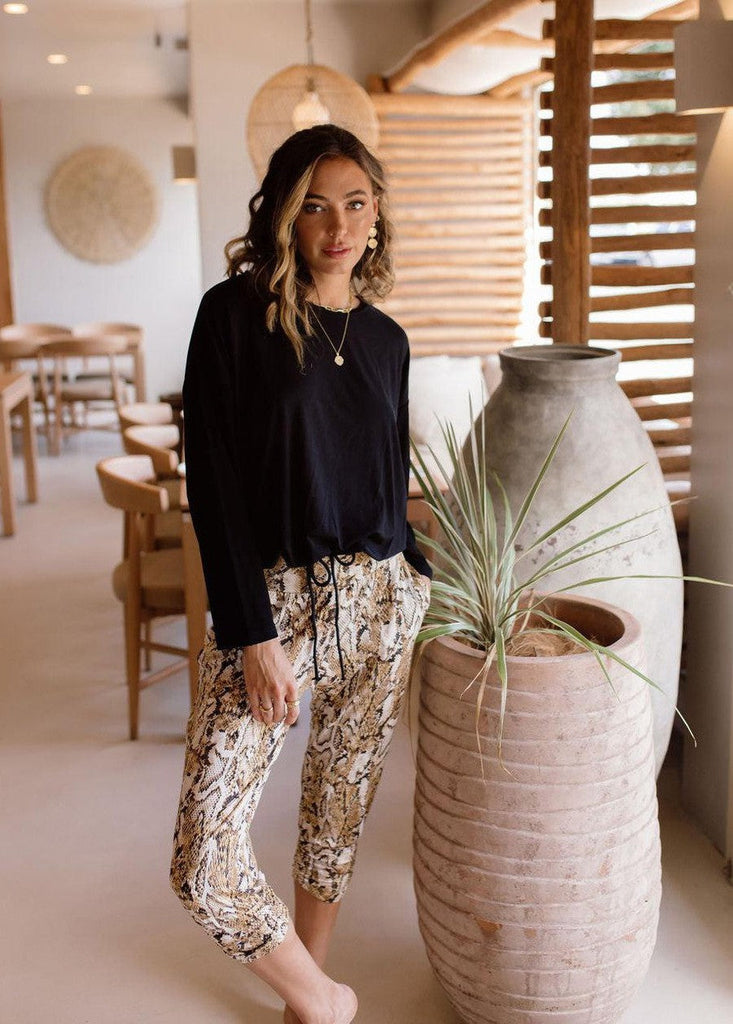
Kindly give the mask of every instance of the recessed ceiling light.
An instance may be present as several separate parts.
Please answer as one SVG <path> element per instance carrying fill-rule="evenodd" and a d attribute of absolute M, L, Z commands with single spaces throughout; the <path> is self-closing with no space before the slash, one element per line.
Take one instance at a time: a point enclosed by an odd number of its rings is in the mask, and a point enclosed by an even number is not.
<path fill-rule="evenodd" d="M 21 3 L 5 3 L 3 6 L 3 12 L 10 14 L 24 14 L 28 12 L 28 8 L 27 4 Z"/>
<path fill-rule="evenodd" d="M 47 62 L 54 65 L 61 65 L 67 63 L 69 59 L 67 55 L 58 53 L 52 53 L 47 56 Z"/>
<path fill-rule="evenodd" d="M 77 85 L 75 88 L 75 93 L 78 95 L 88 95 L 92 93 L 92 87 L 89 85 L 83 84 L 85 85 Z"/>

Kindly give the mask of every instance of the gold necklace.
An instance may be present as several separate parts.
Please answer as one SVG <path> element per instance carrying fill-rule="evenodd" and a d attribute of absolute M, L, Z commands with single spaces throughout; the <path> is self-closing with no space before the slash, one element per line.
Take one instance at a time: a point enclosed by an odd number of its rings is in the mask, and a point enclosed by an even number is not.
<path fill-rule="evenodd" d="M 351 310 L 350 306 L 346 312 L 346 318 L 343 333 L 338 348 L 334 344 L 331 338 L 319 318 L 314 309 L 312 307 L 312 312 L 327 341 L 328 341 L 335 354 L 334 359 L 335 364 L 340 367 L 344 364 L 344 359 L 341 353 L 347 334 Z"/>

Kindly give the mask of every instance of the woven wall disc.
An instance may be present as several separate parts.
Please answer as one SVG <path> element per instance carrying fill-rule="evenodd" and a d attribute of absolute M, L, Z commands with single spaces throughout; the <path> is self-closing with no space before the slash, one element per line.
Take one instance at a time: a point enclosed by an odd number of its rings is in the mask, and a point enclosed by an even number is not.
<path fill-rule="evenodd" d="M 48 223 L 59 242 L 77 257 L 95 263 L 114 263 L 129 258 L 142 248 L 152 234 L 158 219 L 158 205 L 156 187 L 148 172 L 132 155 L 116 146 L 83 147 L 66 159 L 55 169 L 46 186 L 45 203 Z"/>
<path fill-rule="evenodd" d="M 247 126 L 247 142 L 251 158 L 260 180 L 264 177 L 271 154 L 295 131 L 292 120 L 293 110 L 305 94 L 309 79 L 313 79 L 320 99 L 329 111 L 331 122 L 352 132 L 371 150 L 375 150 L 379 139 L 378 118 L 373 104 L 365 90 L 352 79 L 330 68 L 319 65 L 293 65 L 273 76 L 257 92 L 250 107 Z"/>

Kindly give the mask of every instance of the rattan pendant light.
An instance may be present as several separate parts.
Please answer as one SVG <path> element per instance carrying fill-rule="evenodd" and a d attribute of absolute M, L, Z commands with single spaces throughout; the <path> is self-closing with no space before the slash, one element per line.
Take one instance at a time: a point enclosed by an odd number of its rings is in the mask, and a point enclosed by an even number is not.
<path fill-rule="evenodd" d="M 378 141 L 378 121 L 375 109 L 366 91 L 352 79 L 330 68 L 314 63 L 311 0 L 304 0 L 305 11 L 307 64 L 289 66 L 265 82 L 254 97 L 248 116 L 247 137 L 249 152 L 259 178 L 264 177 L 271 154 L 286 138 L 297 130 L 321 123 L 332 123 L 345 128 L 357 135 L 370 149 L 375 149 Z"/>

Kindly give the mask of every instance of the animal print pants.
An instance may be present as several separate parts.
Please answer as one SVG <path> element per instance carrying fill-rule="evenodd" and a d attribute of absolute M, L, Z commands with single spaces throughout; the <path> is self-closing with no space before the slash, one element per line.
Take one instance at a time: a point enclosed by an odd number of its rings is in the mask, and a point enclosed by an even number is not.
<path fill-rule="evenodd" d="M 307 568 L 289 568 L 282 561 L 265 573 L 279 638 L 294 666 L 299 692 L 312 685 L 310 734 L 303 765 L 298 838 L 293 867 L 295 882 L 322 901 L 335 902 L 343 896 L 352 875 L 358 840 L 377 786 L 405 690 L 414 642 L 429 601 L 429 582 L 400 555 L 381 561 L 357 553 L 350 565 L 335 559 L 315 563 L 309 587 Z M 252 718 L 242 675 L 241 648 L 220 651 L 210 630 L 199 658 L 199 693 L 189 721 L 186 755 L 171 872 L 172 887 L 192 915 L 234 959 L 249 963 L 272 951 L 284 939 L 289 925 L 288 911 L 257 865 L 250 839 L 250 825 L 271 768 L 289 731 L 281 722 L 269 727 Z"/>

